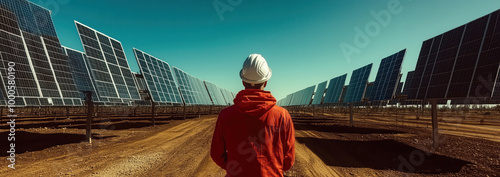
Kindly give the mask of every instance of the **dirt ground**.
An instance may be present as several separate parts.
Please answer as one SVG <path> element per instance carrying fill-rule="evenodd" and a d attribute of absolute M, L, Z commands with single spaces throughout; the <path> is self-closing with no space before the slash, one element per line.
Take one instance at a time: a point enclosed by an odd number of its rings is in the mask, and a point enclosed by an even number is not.
<path fill-rule="evenodd" d="M 54 118 L 18 119 L 16 126 L 16 170 L 9 169 L 7 160 L 0 161 L 0 176 L 224 176 L 225 172 L 212 161 L 209 155 L 211 138 L 217 115 L 206 115 L 183 120 L 170 117 L 158 117 L 154 128 L 146 117 L 113 117 L 96 119 L 93 125 L 93 144 L 84 143 L 85 119 L 81 117 L 63 118 Z M 415 126 L 407 122 L 396 124 L 392 123 L 392 118 L 369 119 L 361 117 L 355 121 L 355 127 L 348 126 L 348 121 L 343 115 L 333 115 L 323 116 L 293 115 L 296 132 L 296 162 L 292 169 L 286 172 L 285 176 L 467 176 L 500 176 L 500 142 L 489 140 L 483 137 L 466 134 L 460 137 L 458 131 L 440 134 L 439 148 L 432 150 L 432 139 L 429 128 L 425 126 Z M 489 137 L 498 138 L 498 127 L 487 127 L 483 133 Z M 7 124 L 1 124 L 0 137 L 7 137 Z M 2 147 L 8 143 L 5 138 L 1 138 Z M 0 158 L 5 159 L 7 155 L 3 150 Z M 474 126 L 463 123 L 461 126 Z M 489 133 L 488 129 L 494 130 Z"/>

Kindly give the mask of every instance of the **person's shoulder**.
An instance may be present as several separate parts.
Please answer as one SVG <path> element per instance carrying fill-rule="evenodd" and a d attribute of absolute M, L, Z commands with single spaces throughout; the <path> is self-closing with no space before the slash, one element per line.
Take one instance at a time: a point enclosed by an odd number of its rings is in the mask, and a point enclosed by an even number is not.
<path fill-rule="evenodd" d="M 271 107 L 271 111 L 275 112 L 276 113 L 289 116 L 289 112 L 284 108 L 280 106 L 276 105 L 275 106 L 274 105 L 272 109 Z"/>
<path fill-rule="evenodd" d="M 236 110 L 237 112 L 236 107 L 237 106 L 233 105 L 228 107 L 227 107 L 222 110 L 219 114 L 219 118 L 221 117 L 225 117 L 230 114 L 234 113 Z"/>

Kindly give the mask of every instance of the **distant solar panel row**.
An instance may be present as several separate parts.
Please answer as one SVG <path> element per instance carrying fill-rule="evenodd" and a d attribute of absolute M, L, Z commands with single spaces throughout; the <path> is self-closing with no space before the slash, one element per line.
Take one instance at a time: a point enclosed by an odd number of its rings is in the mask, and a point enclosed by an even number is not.
<path fill-rule="evenodd" d="M 139 67 L 144 78 L 146 82 L 147 89 L 151 95 L 152 99 L 156 102 L 175 103 L 183 103 L 181 98 L 171 70 L 169 64 L 164 61 L 157 58 L 134 48 L 134 53 L 136 57 Z"/>
<path fill-rule="evenodd" d="M 214 105 L 230 105 L 234 104 L 233 101 L 235 97 L 235 94 L 224 89 L 219 88 L 219 87 L 214 84 L 207 81 L 204 82 L 204 83 L 208 92 L 209 93 Z"/>
<path fill-rule="evenodd" d="M 282 101 L 277 105 L 286 106 L 290 106 L 307 105 L 311 104 L 312 99 L 316 86 L 315 84 L 314 86 L 312 86 L 296 92 L 287 96 L 284 101 Z"/>
<path fill-rule="evenodd" d="M 500 45 L 498 45 L 500 40 L 500 10 L 492 13 L 423 42 L 422 47 L 408 93 L 408 98 L 413 99 L 433 99 L 474 98 L 494 98 L 499 99 L 500 93 L 499 86 L 499 70 L 500 62 L 498 59 L 500 55 Z"/>
<path fill-rule="evenodd" d="M 377 74 L 376 79 L 372 88 L 365 93 L 370 94 L 368 97 L 373 101 L 386 100 L 390 100 L 395 96 L 396 92 L 395 92 L 398 86 L 400 78 L 401 70 L 402 63 L 406 52 L 406 49 L 403 50 L 383 59 L 382 60 L 379 68 Z"/>
<path fill-rule="evenodd" d="M 364 98 L 364 96 L 368 82 L 368 80 L 371 70 L 373 64 L 370 64 L 353 71 L 349 85 L 347 89 L 345 98 L 344 103 L 359 102 Z"/>

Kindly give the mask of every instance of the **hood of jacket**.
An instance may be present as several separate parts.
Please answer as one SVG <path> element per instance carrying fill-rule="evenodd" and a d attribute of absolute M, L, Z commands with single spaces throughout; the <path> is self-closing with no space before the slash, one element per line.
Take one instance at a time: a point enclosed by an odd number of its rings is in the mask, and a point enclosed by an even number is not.
<path fill-rule="evenodd" d="M 272 94 L 270 93 L 272 92 L 256 89 L 244 89 L 246 90 L 241 90 L 236 96 L 234 100 L 233 100 L 237 110 L 242 113 L 245 114 L 253 116 L 259 116 L 264 114 L 265 113 L 275 105 L 276 105 L 276 100 Z"/>

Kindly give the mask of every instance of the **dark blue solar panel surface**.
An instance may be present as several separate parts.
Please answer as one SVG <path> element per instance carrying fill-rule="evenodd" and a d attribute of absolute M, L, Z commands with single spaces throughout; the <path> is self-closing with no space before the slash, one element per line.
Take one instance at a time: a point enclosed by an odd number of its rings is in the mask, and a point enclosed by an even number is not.
<path fill-rule="evenodd" d="M 140 69 L 152 98 L 155 102 L 176 103 L 182 103 L 182 101 L 170 67 L 166 62 L 139 50 L 134 48 L 134 52 Z"/>
<path fill-rule="evenodd" d="M 399 83 L 400 76 L 402 63 L 406 52 L 406 49 L 403 50 L 383 59 L 382 60 L 371 92 L 367 92 L 367 94 L 370 93 L 369 99 L 373 101 L 384 100 L 388 100 L 393 98 L 396 89 Z"/>
<path fill-rule="evenodd" d="M 309 105 L 311 102 L 314 92 L 314 91 L 316 87 L 316 85 L 309 87 L 304 90 L 304 94 L 302 100 L 299 104 L 300 105 Z"/>
<path fill-rule="evenodd" d="M 99 97 L 95 89 L 95 87 L 92 81 L 89 70 L 88 71 L 87 59 L 86 55 L 82 52 L 72 49 L 65 47 L 63 47 L 67 56 L 68 56 L 69 64 L 78 91 L 82 92 L 81 95 L 81 99 L 84 100 L 85 98 L 85 94 L 84 96 L 83 91 L 91 91 L 92 93 L 92 97 L 93 101 L 95 101 L 99 102 Z"/>
<path fill-rule="evenodd" d="M 127 103 L 132 100 L 139 100 L 140 98 L 139 93 L 136 87 L 129 67 L 124 54 L 122 46 L 120 42 L 105 35 L 93 29 L 78 22 L 75 23 L 86 54 L 87 56 L 91 74 L 93 77 L 101 101 L 116 103 L 118 102 Z"/>
<path fill-rule="evenodd" d="M 368 80 L 371 70 L 373 64 L 370 64 L 363 67 L 353 71 L 349 85 L 347 89 L 345 98 L 344 103 L 357 102 L 362 101 L 366 88 Z"/>
<path fill-rule="evenodd" d="M 50 16 L 50 11 L 28 1 L 22 0 L 2 0 L 0 3 L 0 38 L 1 43 L 0 52 L 2 62 L 0 69 L 5 72 L 9 61 L 15 62 L 16 76 L 16 105 L 41 106 L 53 105 L 60 106 L 81 105 L 80 95 L 75 84 L 69 67 L 68 60 L 64 53 L 58 38 L 56 34 L 52 19 Z M 3 73 L 4 82 L 7 82 L 8 73 Z M 4 89 L 7 84 L 3 83 Z M 5 92 L 0 94 L 5 96 Z"/>
<path fill-rule="evenodd" d="M 408 72 L 404 86 L 403 92 L 402 93 L 406 95 L 408 94 L 410 87 L 411 89 L 412 80 L 414 76 L 414 71 L 409 71 L 411 72 Z"/>
<path fill-rule="evenodd" d="M 340 100 L 341 95 L 343 86 L 345 85 L 347 74 L 344 74 L 344 75 L 331 79 L 329 85 L 327 89 L 327 92 L 325 96 L 324 103 L 338 103 Z"/>
<path fill-rule="evenodd" d="M 317 89 L 314 95 L 314 98 L 312 103 L 313 105 L 317 105 L 321 104 L 321 100 L 322 101 L 325 90 L 326 89 L 327 81 L 323 82 L 319 84 L 318 83 Z"/>
<path fill-rule="evenodd" d="M 411 99 L 436 99 L 487 98 L 494 97 L 494 84 L 499 73 L 498 69 L 499 67 L 500 48 L 498 44 L 500 40 L 500 11 L 496 11 L 492 13 L 482 17 L 428 40 L 424 41 L 417 63 L 414 76 L 410 85 L 408 96 Z"/>

